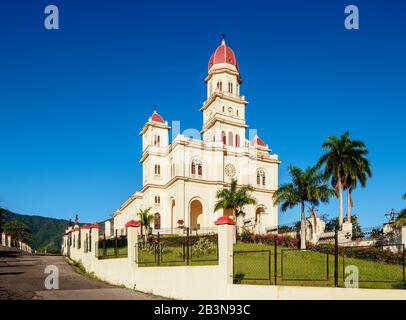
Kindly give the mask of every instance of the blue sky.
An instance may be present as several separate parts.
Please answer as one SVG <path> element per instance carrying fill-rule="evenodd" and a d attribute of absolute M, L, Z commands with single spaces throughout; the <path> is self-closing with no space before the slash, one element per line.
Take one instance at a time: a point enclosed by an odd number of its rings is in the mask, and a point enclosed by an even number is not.
<path fill-rule="evenodd" d="M 364 226 L 374 226 L 386 221 L 384 215 L 390 208 L 401 209 L 406 205 L 400 198 L 406 191 L 406 155 L 404 126 L 406 101 L 405 78 L 406 70 L 405 21 L 404 16 L 406 4 L 401 0 L 338 1 L 247 1 L 243 2 L 149 1 L 23 1 L 3 0 L 0 5 L 0 197 L 1 205 L 15 212 L 65 218 L 79 213 L 81 220 L 90 222 L 106 218 L 131 194 L 141 186 L 141 138 L 137 135 L 156 104 L 159 112 L 169 121 L 180 120 L 182 128 L 201 128 L 202 116 L 198 110 L 205 98 L 206 90 L 203 80 L 207 72 L 208 59 L 219 43 L 221 32 L 227 33 L 227 41 L 236 53 L 243 79 L 242 92 L 250 102 L 247 111 L 247 121 L 281 158 L 280 183 L 288 182 L 287 165 L 292 164 L 302 167 L 314 164 L 322 153 L 320 146 L 328 135 L 338 135 L 349 129 L 351 137 L 363 140 L 368 147 L 374 175 L 365 188 L 354 191 L 354 213 L 358 214 Z M 344 7 L 349 4 L 359 5 L 361 29 L 348 31 L 344 27 Z M 44 7 L 49 4 L 58 5 L 60 12 L 60 30 L 50 31 L 44 28 Z M 333 217 L 337 215 L 337 201 L 333 199 L 329 205 L 320 207 L 319 212 Z M 297 209 L 280 215 L 280 221 L 287 222 L 298 219 L 299 213 Z"/>

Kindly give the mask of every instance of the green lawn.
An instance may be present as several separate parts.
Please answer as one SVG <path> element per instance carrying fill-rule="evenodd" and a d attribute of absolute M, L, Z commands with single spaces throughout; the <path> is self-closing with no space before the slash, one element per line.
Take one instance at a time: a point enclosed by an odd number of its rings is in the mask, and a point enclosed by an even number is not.
<path fill-rule="evenodd" d="M 187 265 L 186 257 L 187 255 L 187 249 L 180 245 L 173 245 L 173 244 L 164 248 L 160 257 L 159 266 L 178 266 Z M 193 253 L 190 247 L 189 255 L 190 259 L 188 265 L 214 265 L 218 264 L 217 257 L 217 250 L 212 250 L 198 255 Z M 158 256 L 154 252 L 152 248 L 145 247 L 145 248 L 140 247 L 138 251 L 138 262 L 139 266 L 143 267 L 158 266 Z"/>
<path fill-rule="evenodd" d="M 104 250 L 103 248 L 99 248 L 98 251 L 98 257 L 101 259 L 117 258 L 115 254 L 114 248 L 106 248 L 106 256 L 102 256 L 104 255 Z M 118 258 L 128 257 L 127 256 L 128 252 L 128 248 L 127 247 L 123 247 L 118 249 Z"/>
<path fill-rule="evenodd" d="M 277 284 L 282 285 L 319 286 L 334 286 L 334 255 L 329 255 L 327 264 L 327 255 L 325 254 L 309 250 L 301 251 L 278 247 L 277 252 Z M 234 253 L 234 275 L 238 282 L 249 284 L 274 284 L 275 280 L 274 263 L 274 246 L 260 244 L 238 243 L 234 245 L 234 251 L 248 251 L 252 250 L 258 252 Z M 364 288 L 406 288 L 403 278 L 403 266 L 399 265 L 376 262 L 352 258 L 344 258 L 339 256 L 339 286 L 343 286 L 344 281 L 343 279 L 344 267 L 350 265 L 357 266 L 359 271 L 359 287 Z"/>

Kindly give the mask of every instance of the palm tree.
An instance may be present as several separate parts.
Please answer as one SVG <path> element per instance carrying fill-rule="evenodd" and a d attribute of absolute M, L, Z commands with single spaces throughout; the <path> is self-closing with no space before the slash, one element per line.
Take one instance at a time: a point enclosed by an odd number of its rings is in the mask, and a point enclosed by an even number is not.
<path fill-rule="evenodd" d="M 395 222 L 395 226 L 400 228 L 405 225 L 406 225 L 406 208 L 402 210 L 401 210 Z M 402 199 L 406 200 L 406 193 L 402 195 Z"/>
<path fill-rule="evenodd" d="M 214 211 L 217 211 L 221 209 L 231 209 L 233 216 L 233 220 L 237 222 L 238 216 L 246 214 L 241 209 L 246 205 L 256 205 L 256 199 L 252 197 L 250 193 L 255 189 L 249 185 L 237 188 L 237 180 L 233 179 L 232 180 L 229 188 L 224 188 L 217 191 L 216 196 L 217 201 L 215 205 Z M 236 235 L 238 233 L 236 228 Z"/>
<path fill-rule="evenodd" d="M 328 202 L 331 195 L 334 196 L 334 190 L 329 186 L 323 182 L 323 175 L 317 167 L 308 167 L 304 170 L 294 166 L 289 166 L 288 171 L 291 177 L 292 182 L 288 183 L 282 184 L 274 194 L 273 199 L 274 205 L 281 204 L 281 209 L 284 213 L 288 208 L 292 208 L 297 205 L 301 205 L 301 224 L 300 237 L 301 241 L 300 245 L 301 249 L 306 249 L 305 238 L 305 205 L 307 203 L 313 206 L 318 206 L 320 202 Z"/>
<path fill-rule="evenodd" d="M 369 152 L 365 149 L 355 151 L 355 156 L 351 157 L 349 161 L 350 163 L 348 170 L 349 170 L 348 174 L 344 178 L 343 188 L 347 190 L 347 221 L 350 222 L 351 220 L 351 207 L 353 206 L 352 191 L 357 188 L 358 181 L 362 187 L 366 187 L 366 182 L 368 178 L 372 177 L 372 174 L 369 161 L 363 156 Z M 353 141 L 350 142 L 352 145 Z"/>
<path fill-rule="evenodd" d="M 149 213 L 152 207 L 150 207 L 142 211 L 141 208 L 139 214 L 138 212 L 139 217 L 139 221 L 143 228 L 145 233 L 144 232 L 145 241 L 147 241 L 148 233 L 147 229 L 150 225 L 154 219 L 154 217 L 151 213 L 150 215 Z"/>
<path fill-rule="evenodd" d="M 400 228 L 405 225 L 406 225 L 406 209 L 403 209 L 399 214 L 395 222 L 395 226 Z"/>
<path fill-rule="evenodd" d="M 346 188 L 349 194 L 349 198 L 348 202 L 350 207 L 352 202 L 351 195 L 352 190 L 356 187 L 358 181 L 364 186 L 366 182 L 366 178 L 372 176 L 371 172 L 369 162 L 364 156 L 368 154 L 368 152 L 363 142 L 359 140 L 351 140 L 349 137 L 349 132 L 346 132 L 339 137 L 329 136 L 326 141 L 322 144 L 322 149 L 329 150 L 318 160 L 317 167 L 319 168 L 324 165 L 324 177 L 326 180 L 331 179 L 332 186 L 335 187 L 336 193 L 339 200 L 339 226 L 341 227 L 343 220 L 343 188 Z M 350 211 L 346 214 L 350 215 Z M 348 221 L 351 219 L 347 217 Z"/>

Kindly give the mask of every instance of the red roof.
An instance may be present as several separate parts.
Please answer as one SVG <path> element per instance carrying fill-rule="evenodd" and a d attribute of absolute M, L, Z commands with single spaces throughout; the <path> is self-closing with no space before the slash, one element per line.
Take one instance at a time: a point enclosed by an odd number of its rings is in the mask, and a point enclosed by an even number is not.
<path fill-rule="evenodd" d="M 236 222 L 228 216 L 223 216 L 219 217 L 215 222 L 215 225 L 224 225 L 222 224 L 235 225 L 236 223 Z"/>
<path fill-rule="evenodd" d="M 92 224 L 91 223 L 90 228 L 99 228 L 99 225 L 97 224 Z"/>
<path fill-rule="evenodd" d="M 161 115 L 159 115 L 155 110 L 151 117 L 151 120 L 155 122 L 164 123 L 165 123 L 165 122 Z"/>
<path fill-rule="evenodd" d="M 226 44 L 223 38 L 220 46 L 218 47 L 212 55 L 209 60 L 208 67 L 209 71 L 213 65 L 221 63 L 227 63 L 233 65 L 238 69 L 238 63 L 236 59 L 235 55 L 232 49 L 226 45 Z"/>
<path fill-rule="evenodd" d="M 92 227 L 89 225 L 84 225 L 79 228 L 81 229 L 89 229 Z"/>
<path fill-rule="evenodd" d="M 134 220 L 132 220 L 128 221 L 125 225 L 125 227 L 138 227 L 140 226 L 139 222 Z"/>
<path fill-rule="evenodd" d="M 256 135 L 252 143 L 255 145 L 264 146 L 264 147 L 266 146 L 264 142 L 257 136 Z"/>

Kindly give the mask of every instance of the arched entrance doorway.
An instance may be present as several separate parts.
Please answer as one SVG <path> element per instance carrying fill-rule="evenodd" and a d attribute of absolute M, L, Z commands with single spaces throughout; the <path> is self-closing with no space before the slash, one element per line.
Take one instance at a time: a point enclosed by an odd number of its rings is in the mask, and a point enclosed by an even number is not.
<path fill-rule="evenodd" d="M 262 215 L 265 213 L 265 210 L 263 206 L 260 206 L 259 208 L 258 206 L 255 212 L 255 221 L 258 226 L 260 226 L 261 222 Z"/>
<path fill-rule="evenodd" d="M 203 221 L 203 206 L 200 200 L 196 199 L 191 202 L 190 207 L 190 219 L 189 226 L 191 230 L 195 230 L 199 229 L 202 225 Z"/>
<path fill-rule="evenodd" d="M 158 230 L 161 229 L 161 217 L 159 213 L 155 213 L 154 216 L 154 229 Z"/>

